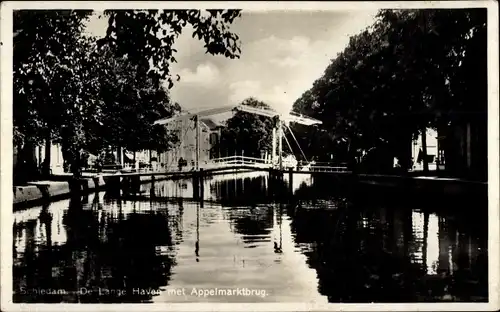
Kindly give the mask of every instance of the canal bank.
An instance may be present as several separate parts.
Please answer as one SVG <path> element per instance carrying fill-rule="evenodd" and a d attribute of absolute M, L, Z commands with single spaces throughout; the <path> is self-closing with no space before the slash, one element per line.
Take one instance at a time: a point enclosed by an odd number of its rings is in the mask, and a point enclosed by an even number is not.
<path fill-rule="evenodd" d="M 157 174 L 153 175 L 145 173 L 139 175 L 135 175 L 128 173 L 118 175 L 101 174 L 84 176 L 78 179 L 73 179 L 72 175 L 68 174 L 52 175 L 49 180 L 29 182 L 22 186 L 13 186 L 13 200 L 14 210 L 18 209 L 25 208 L 45 202 L 50 202 L 74 196 L 82 195 L 90 192 L 104 190 L 118 190 L 129 189 L 141 184 L 150 183 L 155 181 L 200 178 L 191 171 L 185 171 L 183 172 L 171 172 L 163 174 Z M 230 170 L 211 173 L 212 175 L 247 172 L 251 170 Z"/>
<path fill-rule="evenodd" d="M 465 180 L 450 178 L 424 177 L 366 174 L 344 174 L 340 175 L 333 175 L 336 185 L 341 185 L 343 189 L 385 197 L 387 191 L 396 197 L 412 197 L 416 200 L 431 197 L 450 199 L 451 198 L 460 199 L 487 198 L 488 192 L 488 186 L 487 182 Z M 142 184 L 165 180 L 189 179 L 199 177 L 188 171 L 158 175 L 150 175 L 146 174 L 138 175 L 103 175 L 85 176 L 76 180 L 69 175 L 60 175 L 51 177 L 51 180 L 29 182 L 24 186 L 13 186 L 13 199 L 14 209 L 25 208 L 42 202 L 53 201 L 98 190 L 120 190 L 134 188 Z M 312 174 L 315 179 L 324 181 L 333 179 L 331 174 Z M 330 187 L 331 183 L 323 183 L 323 187 Z"/>
<path fill-rule="evenodd" d="M 367 192 L 365 191 L 383 196 L 390 191 L 391 196 L 400 197 L 411 198 L 416 201 L 425 201 L 431 199 L 437 202 L 444 201 L 462 200 L 469 201 L 488 200 L 488 182 L 467 180 L 455 178 L 444 178 L 421 176 L 405 176 L 383 175 L 370 175 L 360 174 L 355 177 L 355 181 L 359 192 Z"/>
<path fill-rule="evenodd" d="M 487 210 L 477 210 L 476 207 L 482 207 L 488 203 L 488 182 L 483 182 L 444 178 L 414 177 L 383 175 L 373 175 L 363 174 L 344 176 L 320 175 L 313 175 L 314 191 L 310 194 L 295 194 L 295 196 L 306 196 L 312 198 L 326 194 L 331 198 L 342 198 L 347 196 L 352 201 L 363 203 L 390 203 L 396 206 L 406 205 L 410 203 L 431 211 L 453 211 L 463 210 L 463 213 L 469 213 L 474 210 L 480 214 L 487 214 Z"/>
<path fill-rule="evenodd" d="M 55 175 L 48 180 L 29 182 L 22 186 L 13 186 L 13 202 L 14 210 L 25 208 L 42 203 L 55 201 L 74 196 L 84 195 L 91 192 L 105 190 L 116 187 L 119 189 L 123 188 L 126 184 L 123 177 L 119 176 L 114 177 L 102 175 L 87 176 L 76 179 L 69 175 Z M 138 183 L 149 183 L 155 180 L 150 176 L 137 176 Z M 154 179 L 161 180 L 167 179 L 170 177 L 166 176 L 158 176 Z"/>

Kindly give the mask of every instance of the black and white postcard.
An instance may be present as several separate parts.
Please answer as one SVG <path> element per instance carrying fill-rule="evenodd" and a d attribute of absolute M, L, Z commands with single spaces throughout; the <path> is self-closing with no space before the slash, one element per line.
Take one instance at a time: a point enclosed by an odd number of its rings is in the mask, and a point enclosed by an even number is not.
<path fill-rule="evenodd" d="M 483 310 L 499 310 L 499 162 L 498 3 L 493 1 L 395 2 L 244 2 L 92 2 L 5 2 L 1 5 L 1 278 L 1 307 L 3 311 L 238 311 Z"/>

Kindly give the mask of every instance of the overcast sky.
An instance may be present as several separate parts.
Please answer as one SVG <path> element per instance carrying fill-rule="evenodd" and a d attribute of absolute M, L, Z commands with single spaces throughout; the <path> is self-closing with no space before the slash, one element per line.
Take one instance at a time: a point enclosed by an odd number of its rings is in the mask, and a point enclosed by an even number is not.
<path fill-rule="evenodd" d="M 350 36 L 358 33 L 374 22 L 375 11 L 357 11 L 320 11 L 286 12 L 282 11 L 262 12 L 243 12 L 241 18 L 234 22 L 231 29 L 238 34 L 242 42 L 241 58 L 232 60 L 223 57 L 205 54 L 202 42 L 192 38 L 190 30 L 186 30 L 177 40 L 175 48 L 179 51 L 175 56 L 178 62 L 172 66 L 172 75 L 179 74 L 182 78 L 171 91 L 172 100 L 177 102 L 186 110 L 237 104 L 246 98 L 252 96 L 267 103 L 278 111 L 289 111 L 295 100 L 305 91 L 310 88 L 315 80 L 320 77 L 332 58 L 342 51 L 347 44 Z M 88 31 L 96 35 L 104 35 L 107 25 L 106 21 L 92 18 L 88 25 Z"/>

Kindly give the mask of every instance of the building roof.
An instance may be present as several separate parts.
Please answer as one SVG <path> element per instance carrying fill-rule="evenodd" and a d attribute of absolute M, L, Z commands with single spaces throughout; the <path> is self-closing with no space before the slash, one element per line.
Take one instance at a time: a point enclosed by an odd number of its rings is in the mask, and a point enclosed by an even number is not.
<path fill-rule="evenodd" d="M 219 127 L 222 127 L 223 125 L 221 123 L 217 122 L 214 120 L 210 118 L 202 118 L 204 119 L 199 119 L 211 130 L 213 130 Z"/>

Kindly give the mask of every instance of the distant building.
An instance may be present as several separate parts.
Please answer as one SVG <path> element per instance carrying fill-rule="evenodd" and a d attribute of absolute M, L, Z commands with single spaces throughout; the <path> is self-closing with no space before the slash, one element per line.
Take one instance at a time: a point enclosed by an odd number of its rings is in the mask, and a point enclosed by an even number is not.
<path fill-rule="evenodd" d="M 221 132 L 224 127 L 222 124 L 215 121 L 211 119 L 202 119 L 202 121 L 208 128 L 210 132 L 209 139 L 210 149 L 209 153 L 209 157 L 210 159 L 219 158 L 223 155 L 221 155 L 220 140 L 221 136 Z"/>
<path fill-rule="evenodd" d="M 446 162 L 446 168 L 453 176 L 467 176 L 479 179 L 486 180 L 488 172 L 488 164 L 487 149 L 488 143 L 487 120 L 486 113 L 466 113 L 459 116 L 446 130 L 441 133 L 440 142 L 445 150 Z"/>
<path fill-rule="evenodd" d="M 187 119 L 189 120 L 177 121 L 167 126 L 177 132 L 180 141 L 176 147 L 166 152 L 157 155 L 157 160 L 159 168 L 167 168 L 171 170 L 178 167 L 179 159 L 184 159 L 187 163 L 188 170 L 195 166 L 196 158 L 196 130 L 194 121 Z M 200 119 L 200 137 L 199 141 L 200 145 L 200 165 L 201 167 L 211 159 L 218 157 L 218 144 L 220 136 L 220 130 L 222 125 L 208 118 Z"/>
<path fill-rule="evenodd" d="M 60 144 L 51 144 L 50 159 L 50 169 L 52 174 L 59 174 L 64 173 L 64 161 Z M 35 147 L 35 152 L 37 164 L 41 169 L 42 164 L 45 159 L 45 145 Z"/>
<path fill-rule="evenodd" d="M 426 151 L 429 168 L 429 170 L 433 171 L 439 169 L 444 170 L 444 163 L 443 154 L 441 149 L 438 143 L 438 135 L 437 131 L 429 128 L 426 131 Z M 422 135 L 420 134 L 417 139 L 413 140 L 412 149 L 412 170 L 420 171 L 423 170 L 423 153 L 424 151 L 422 145 Z M 438 164 L 440 164 L 438 169 Z"/>
<path fill-rule="evenodd" d="M 485 180 L 487 176 L 487 130 L 486 123 L 478 117 L 474 116 L 468 116 L 462 120 L 458 121 L 439 132 L 431 129 L 427 129 L 427 150 L 429 170 L 443 170 L 452 176 L 459 177 L 468 176 L 472 178 L 481 179 Z M 423 170 L 422 151 L 422 138 L 420 134 L 417 139 L 413 141 L 412 148 L 413 170 Z"/>

